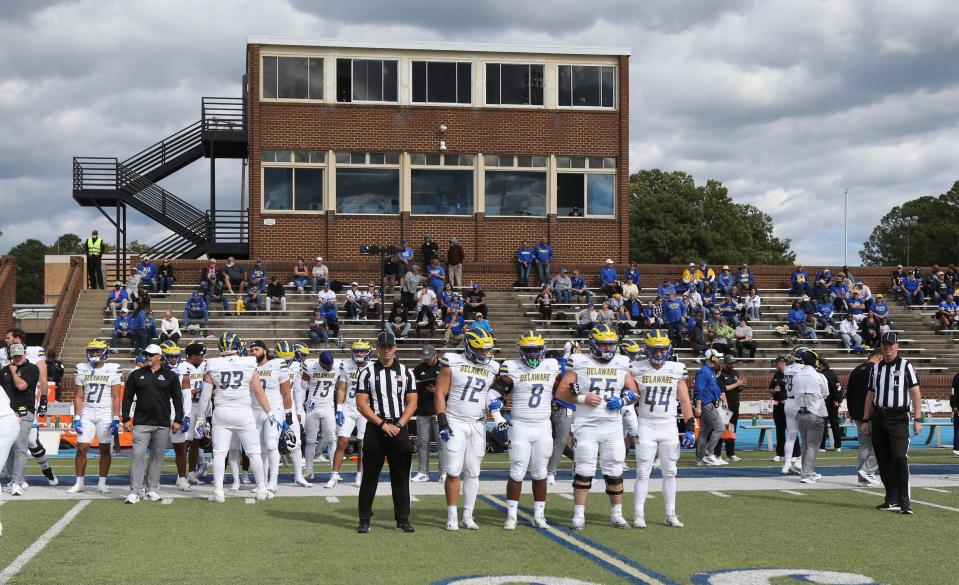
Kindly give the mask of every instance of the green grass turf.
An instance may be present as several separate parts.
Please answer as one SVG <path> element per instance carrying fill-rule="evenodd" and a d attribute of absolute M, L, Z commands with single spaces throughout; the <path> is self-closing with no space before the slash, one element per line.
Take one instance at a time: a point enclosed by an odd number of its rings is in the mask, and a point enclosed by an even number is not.
<path fill-rule="evenodd" d="M 200 500 L 176 500 L 170 506 L 147 502 L 127 507 L 118 500 L 93 502 L 11 582 L 20 585 L 39 583 L 170 583 L 183 580 L 185 574 L 202 574 L 203 584 L 284 583 L 359 583 L 422 584 L 449 577 L 482 574 L 524 574 L 562 576 L 608 585 L 630 582 L 522 524 L 512 533 L 501 530 L 504 513 L 480 500 L 475 513 L 481 531 L 445 532 L 445 507 L 441 497 L 420 497 L 413 505 L 414 535 L 394 533 L 390 498 L 377 497 L 372 535 L 356 535 L 356 497 L 341 497 L 339 503 L 329 503 L 322 497 L 279 498 L 254 505 L 232 498 L 220 506 Z M 860 573 L 887 584 L 952 583 L 953 567 L 942 547 L 959 540 L 959 513 L 916 504 L 913 517 L 873 510 L 880 498 L 848 490 L 816 490 L 799 497 L 778 491 L 731 492 L 732 498 L 721 498 L 705 492 L 680 492 L 677 507 L 687 527 L 681 530 L 663 526 L 661 494 L 646 503 L 647 530 L 619 531 L 608 526 L 608 503 L 602 494 L 592 494 L 583 536 L 679 583 L 688 583 L 694 573 L 733 568 L 778 568 L 819 569 Z M 6 503 L 0 510 L 6 532 L 0 540 L 0 566 L 5 566 L 73 505 L 74 501 L 30 502 Z M 546 514 L 554 526 L 568 526 L 573 502 L 551 495 Z M 913 498 L 959 508 L 959 488 L 947 488 L 947 494 L 916 488 Z M 633 498 L 627 494 L 623 513 L 631 519 Z M 533 504 L 526 495 L 520 504 L 528 509 Z"/>

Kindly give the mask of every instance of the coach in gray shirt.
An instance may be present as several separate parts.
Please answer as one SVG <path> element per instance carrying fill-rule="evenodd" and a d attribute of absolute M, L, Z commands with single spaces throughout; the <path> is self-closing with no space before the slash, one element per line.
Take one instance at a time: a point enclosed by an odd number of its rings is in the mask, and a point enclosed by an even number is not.
<path fill-rule="evenodd" d="M 0 382 L 9 399 L 11 409 L 19 416 L 20 432 L 12 447 L 8 463 L 11 478 L 9 492 L 13 496 L 21 496 L 28 451 L 28 439 L 35 416 L 35 397 L 39 374 L 38 366 L 27 361 L 25 354 L 25 346 L 15 342 L 8 347 L 9 364 L 0 370 Z"/>

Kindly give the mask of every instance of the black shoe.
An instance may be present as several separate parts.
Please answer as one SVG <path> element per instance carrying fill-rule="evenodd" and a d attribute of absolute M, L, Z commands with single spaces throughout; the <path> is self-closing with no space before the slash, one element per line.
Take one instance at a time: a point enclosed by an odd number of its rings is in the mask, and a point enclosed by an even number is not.
<path fill-rule="evenodd" d="M 899 513 L 902 514 L 907 515 L 911 515 L 914 513 L 910 505 L 908 504 L 901 504 L 899 507 Z"/>
<path fill-rule="evenodd" d="M 363 534 L 370 533 L 371 529 L 370 525 L 368 521 L 361 521 L 356 529 L 356 533 Z"/>
<path fill-rule="evenodd" d="M 56 485 L 57 479 L 54 472 L 52 468 L 48 467 L 42 470 L 43 475 L 47 478 L 50 485 Z"/>
<path fill-rule="evenodd" d="M 886 502 L 876 507 L 877 510 L 884 511 L 888 511 L 899 512 L 900 508 L 899 504 L 895 503 Z"/>
<path fill-rule="evenodd" d="M 396 531 L 407 533 L 411 533 L 415 532 L 414 527 L 408 522 L 398 522 L 396 525 Z"/>

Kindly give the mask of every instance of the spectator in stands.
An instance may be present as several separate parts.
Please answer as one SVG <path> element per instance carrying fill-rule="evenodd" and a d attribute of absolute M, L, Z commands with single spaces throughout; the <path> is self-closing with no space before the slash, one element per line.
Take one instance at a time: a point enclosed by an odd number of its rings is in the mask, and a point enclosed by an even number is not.
<path fill-rule="evenodd" d="M 273 275 L 267 287 L 265 297 L 266 311 L 271 313 L 273 305 L 277 304 L 282 312 L 286 313 L 287 302 L 285 295 L 285 290 L 277 275 Z M 302 257 L 299 262 L 302 264 Z M 305 265 L 302 267 L 305 269 Z"/>
<path fill-rule="evenodd" d="M 959 305 L 954 301 L 954 297 L 952 294 L 948 294 L 943 301 L 939 303 L 939 307 L 936 316 L 940 323 L 943 330 L 954 328 L 956 324 L 957 311 L 959 311 Z"/>
<path fill-rule="evenodd" d="M 665 327 L 665 322 L 663 312 L 663 298 L 657 297 L 654 304 L 653 300 L 648 300 L 643 312 L 644 321 L 646 328 L 660 328 Z"/>
<path fill-rule="evenodd" d="M 944 271 L 938 270 L 934 267 L 935 272 L 930 275 L 928 281 L 927 289 L 925 293 L 926 298 L 931 298 L 936 305 L 945 300 L 946 296 L 952 294 L 953 290 L 946 281 L 945 275 Z"/>
<path fill-rule="evenodd" d="M 711 323 L 711 328 L 706 327 L 706 321 L 702 325 L 706 333 L 707 341 L 710 346 L 725 354 L 731 352 L 735 338 L 735 329 L 728 324 L 722 317 L 720 317 Z M 696 312 L 697 320 L 700 320 L 701 315 Z"/>
<path fill-rule="evenodd" d="M 205 300 L 208 308 L 208 310 L 215 304 L 221 304 L 224 313 L 229 313 L 229 302 L 227 296 L 226 286 L 224 281 L 219 279 L 214 278 L 213 282 L 206 288 Z"/>
<path fill-rule="evenodd" d="M 293 268 L 293 283 L 297 290 L 297 292 L 301 294 L 305 292 L 305 288 L 309 280 L 309 269 L 305 265 L 305 261 L 303 257 L 299 255 L 297 262 Z"/>
<path fill-rule="evenodd" d="M 858 289 L 854 289 L 851 294 L 847 302 L 847 311 L 853 315 L 857 321 L 861 321 L 865 316 L 866 308 L 865 303 L 861 296 L 861 293 Z"/>
<path fill-rule="evenodd" d="M 803 265 L 799 265 L 793 272 L 791 278 L 791 286 L 789 294 L 795 296 L 810 295 L 813 293 L 811 285 L 809 281 L 809 273 L 804 269 Z"/>
<path fill-rule="evenodd" d="M 810 317 L 815 317 L 818 312 L 819 306 L 809 295 L 803 295 L 801 298 L 800 306 L 806 315 L 808 322 Z"/>
<path fill-rule="evenodd" d="M 571 279 L 571 303 L 574 298 L 578 302 L 584 302 L 589 305 L 592 301 L 592 292 L 587 287 L 585 277 L 581 276 L 578 270 L 574 270 Z"/>
<path fill-rule="evenodd" d="M 588 302 L 586 307 L 578 312 L 576 315 L 577 333 L 577 338 L 582 338 L 595 326 L 598 313 L 595 309 L 592 302 Z"/>
<path fill-rule="evenodd" d="M 615 325 L 616 316 L 614 312 L 612 311 L 608 302 L 604 302 L 601 306 L 597 313 L 595 321 L 596 325 L 607 324 Z"/>
<path fill-rule="evenodd" d="M 449 344 L 456 346 L 464 341 L 466 323 L 465 318 L 461 312 L 451 318 L 450 322 L 447 324 L 447 328 L 444 334 L 444 340 Z"/>
<path fill-rule="evenodd" d="M 794 301 L 791 306 L 787 314 L 787 321 L 789 325 L 796 333 L 797 337 L 816 340 L 816 334 L 814 328 L 808 326 L 806 320 L 806 315 L 804 311 L 800 306 L 799 301 Z"/>
<path fill-rule="evenodd" d="M 619 309 L 624 306 L 623 296 L 619 293 L 615 293 L 606 299 L 606 302 L 614 314 L 618 313 Z"/>
<path fill-rule="evenodd" d="M 631 260 L 629 267 L 625 271 L 623 280 L 626 282 L 631 281 L 637 288 L 637 289 L 641 287 L 641 276 L 636 262 Z M 624 290 L 624 296 L 628 297 Z"/>
<path fill-rule="evenodd" d="M 625 305 L 619 307 L 618 311 L 616 313 L 616 324 L 618 333 L 621 338 L 627 336 L 636 325 L 636 321 L 632 319 L 632 318 Z"/>
<path fill-rule="evenodd" d="M 137 342 L 135 336 L 134 324 L 133 319 L 130 315 L 128 308 L 121 308 L 119 316 L 115 319 L 114 324 L 111 345 L 112 348 L 116 348 L 120 339 L 126 339 L 130 341 L 132 347 L 136 347 Z"/>
<path fill-rule="evenodd" d="M 819 303 L 816 318 L 816 329 L 825 329 L 828 336 L 834 336 L 836 327 L 837 325 L 834 318 L 834 308 L 831 302 L 827 300 L 823 300 Z"/>
<path fill-rule="evenodd" d="M 183 317 L 180 322 L 184 328 L 188 327 L 190 323 L 190 319 L 202 319 L 204 328 L 208 327 L 209 314 L 208 307 L 199 290 L 195 290 L 185 303 Z"/>
<path fill-rule="evenodd" d="M 625 300 L 627 305 L 630 306 L 638 300 L 640 291 L 639 287 L 633 277 L 635 276 L 627 275 L 622 286 L 622 295 Z"/>
<path fill-rule="evenodd" d="M 869 312 L 859 324 L 860 328 L 860 334 L 862 338 L 864 347 L 878 347 L 881 333 L 881 325 L 872 312 Z"/>
<path fill-rule="evenodd" d="M 317 293 L 317 304 L 322 305 L 328 302 L 336 303 L 336 295 L 330 288 L 330 282 L 326 281 L 321 284 L 321 289 Z"/>
<path fill-rule="evenodd" d="M 688 266 L 681 275 L 681 284 L 676 288 L 686 291 L 695 286 L 696 276 L 696 266 L 694 262 L 690 262 Z"/>
<path fill-rule="evenodd" d="M 684 293 L 684 301 L 687 305 L 688 312 L 699 312 L 703 310 L 703 302 L 701 294 L 696 287 L 693 287 Z"/>
<path fill-rule="evenodd" d="M 449 244 L 450 244 L 447 253 L 447 263 L 448 279 L 451 285 L 455 288 L 459 288 L 463 286 L 462 273 L 463 264 L 465 260 L 465 252 L 463 248 L 460 244 L 457 237 L 450 237 Z"/>
<path fill-rule="evenodd" d="M 165 257 L 161 262 L 158 271 L 158 283 L 160 292 L 165 294 L 171 291 L 175 282 L 175 278 L 173 272 L 173 266 Z"/>
<path fill-rule="evenodd" d="M 831 276 L 817 276 L 817 278 L 813 286 L 813 297 L 817 302 L 821 302 L 830 298 L 830 294 L 832 281 Z"/>
<path fill-rule="evenodd" d="M 323 317 L 321 309 L 317 306 L 314 310 L 310 318 L 308 336 L 311 343 L 314 347 L 320 343 L 324 343 L 324 347 L 328 347 L 329 333 L 325 317 Z"/>
<path fill-rule="evenodd" d="M 483 292 L 479 283 L 473 283 L 470 290 L 465 295 L 464 302 L 466 311 L 471 314 L 478 312 L 482 313 L 485 319 L 488 314 L 488 309 L 485 292 Z"/>
<path fill-rule="evenodd" d="M 239 294 L 243 292 L 246 285 L 245 280 L 246 273 L 242 265 L 238 264 L 233 256 L 229 256 L 222 269 L 225 279 L 226 289 L 229 294 Z"/>
<path fill-rule="evenodd" d="M 437 298 L 433 290 L 428 286 L 426 282 L 422 282 L 420 289 L 417 293 L 416 298 L 417 305 L 416 326 L 417 337 L 419 337 L 421 332 L 421 328 L 428 328 L 431 337 L 435 331 L 436 323 L 434 311 L 437 305 Z"/>
<path fill-rule="evenodd" d="M 386 319 L 385 329 L 393 334 L 396 338 L 403 338 L 407 336 L 410 330 L 411 326 L 409 322 L 409 314 L 406 305 L 400 302 L 395 302 L 392 307 Z"/>
<path fill-rule="evenodd" d="M 552 307 L 554 300 L 553 292 L 549 284 L 544 284 L 534 301 L 538 308 L 541 317 L 546 320 L 546 326 L 549 326 L 552 318 Z"/>
<path fill-rule="evenodd" d="M 726 293 L 724 300 L 719 306 L 722 317 L 732 326 L 735 327 L 738 325 L 740 313 L 742 309 L 740 304 L 730 293 Z"/>
<path fill-rule="evenodd" d="M 689 340 L 689 345 L 697 357 L 702 356 L 709 347 L 705 337 L 705 333 L 703 329 L 703 321 L 691 315 L 687 320 L 687 333 Z"/>
<path fill-rule="evenodd" d="M 116 281 L 113 288 L 108 295 L 108 298 L 104 307 L 104 312 L 110 311 L 114 320 L 116 317 L 117 309 L 124 309 L 128 308 L 129 297 L 127 291 L 118 280 Z"/>
<path fill-rule="evenodd" d="M 358 283 L 354 281 L 351 284 L 349 289 L 345 293 L 344 309 L 346 313 L 347 319 L 356 319 L 360 313 L 361 292 L 359 288 Z"/>
<path fill-rule="evenodd" d="M 362 291 L 359 302 L 360 306 L 360 312 L 362 319 L 366 320 L 370 317 L 376 318 L 380 313 L 382 302 L 382 296 L 373 282 L 370 282 L 366 290 Z"/>
<path fill-rule="evenodd" d="M 409 243 L 409 239 L 403 239 L 399 247 L 399 251 L 397 255 L 397 263 L 395 272 L 398 279 L 403 279 L 411 267 L 414 255 L 413 250 Z"/>
<path fill-rule="evenodd" d="M 857 323 L 851 313 L 847 313 L 846 317 L 841 323 L 839 328 L 843 345 L 848 351 L 853 350 L 860 351 L 863 340 L 858 332 L 859 328 Z"/>
<path fill-rule="evenodd" d="M 401 299 L 407 307 L 408 311 L 415 311 L 416 307 L 415 295 L 420 287 L 420 282 L 424 279 L 419 273 L 419 266 L 413 263 L 405 273 L 402 279 L 401 288 Z"/>
<path fill-rule="evenodd" d="M 721 272 L 717 277 L 715 290 L 721 295 L 731 294 L 736 284 L 736 277 L 730 270 L 729 265 L 724 265 Z"/>
<path fill-rule="evenodd" d="M 480 311 L 473 314 L 473 320 L 468 323 L 467 326 L 468 329 L 483 329 L 492 336 L 492 330 L 491 326 L 489 322 Z"/>
<path fill-rule="evenodd" d="M 62 398 L 62 381 L 65 371 L 64 365 L 60 359 L 57 351 L 51 349 L 45 351 L 45 359 L 47 366 L 48 380 L 54 383 L 55 391 L 55 401 L 59 402 Z"/>
<path fill-rule="evenodd" d="M 314 264 L 310 271 L 312 282 L 311 290 L 315 295 L 322 284 L 329 283 L 329 270 L 322 257 L 318 256 L 315 259 Z"/>
<path fill-rule="evenodd" d="M 428 286 L 438 300 L 442 296 L 444 285 L 446 281 L 446 271 L 440 264 L 438 257 L 433 257 L 430 261 L 426 274 Z"/>
<path fill-rule="evenodd" d="M 669 298 L 663 304 L 663 313 L 669 336 L 674 347 L 682 347 L 683 331 L 686 321 L 686 306 L 681 300 L 677 300 L 675 292 L 669 296 Z"/>
<path fill-rule="evenodd" d="M 891 274 L 890 278 L 891 288 L 894 300 L 904 300 L 902 293 L 902 287 L 903 281 L 906 277 L 906 272 L 903 268 L 902 264 L 898 264 L 895 270 Z"/>
<path fill-rule="evenodd" d="M 700 264 L 695 275 L 695 281 L 697 289 L 700 293 L 704 290 L 705 286 L 714 284 L 716 280 L 716 275 L 713 269 L 709 266 L 705 260 L 701 260 Z"/>
<path fill-rule="evenodd" d="M 148 289 L 140 283 L 135 294 L 131 296 L 132 306 L 131 313 L 136 313 L 142 309 L 150 307 L 151 303 L 150 293 Z"/>
<path fill-rule="evenodd" d="M 553 278 L 550 288 L 556 302 L 563 304 L 567 304 L 571 303 L 571 297 L 572 281 L 569 275 L 567 268 L 563 267 L 557 276 Z"/>
<path fill-rule="evenodd" d="M 883 295 L 878 293 L 875 297 L 875 302 L 871 308 L 871 311 L 880 322 L 887 321 L 890 311 L 888 304 L 883 299 Z"/>
<path fill-rule="evenodd" d="M 157 338 L 157 327 L 155 317 L 152 308 L 146 307 L 141 310 L 141 314 L 139 317 L 143 328 L 142 343 L 141 347 L 145 347 L 151 340 Z"/>
<path fill-rule="evenodd" d="M 900 288 L 901 295 L 909 305 L 922 305 L 925 301 L 925 297 L 915 272 L 909 272 L 902 281 Z"/>
<path fill-rule="evenodd" d="M 599 275 L 600 279 L 600 287 L 604 294 L 611 296 L 617 292 L 622 293 L 621 283 L 618 279 L 617 272 L 612 259 L 606 259 L 604 267 L 600 271 Z"/>
<path fill-rule="evenodd" d="M 866 312 L 870 311 L 875 299 L 871 292 L 871 288 L 862 280 L 858 280 L 856 283 L 856 288 L 860 291 L 860 295 L 864 303 Z"/>
<path fill-rule="evenodd" d="M 717 297 L 711 284 L 707 284 L 700 295 L 702 306 L 706 315 L 710 316 L 714 308 L 716 308 Z"/>
<path fill-rule="evenodd" d="M 151 292 L 156 292 L 158 289 L 156 280 L 158 275 L 158 269 L 156 263 L 151 259 L 141 259 L 135 269 L 143 275 L 140 282 Z"/>
<path fill-rule="evenodd" d="M 762 300 L 755 287 L 749 287 L 749 294 L 745 302 L 746 315 L 752 320 L 757 320 L 761 319 L 761 306 Z"/>
<path fill-rule="evenodd" d="M 517 280 L 518 287 L 529 287 L 528 281 L 530 268 L 535 258 L 531 246 L 527 243 L 523 243 L 516 252 Z"/>
<path fill-rule="evenodd" d="M 755 286 L 755 278 L 752 272 L 746 263 L 742 263 L 736 274 L 736 285 L 741 291 L 745 291 L 749 290 Z"/>
<path fill-rule="evenodd" d="M 242 299 L 243 310 L 253 311 L 257 311 L 263 308 L 263 298 L 258 287 L 256 286 L 248 286 L 244 295 L 238 298 L 238 304 Z"/>
<path fill-rule="evenodd" d="M 844 275 L 840 273 L 839 277 L 834 280 L 830 288 L 830 297 L 837 312 L 844 312 L 848 311 L 847 301 L 848 301 L 850 292 L 846 285 Z"/>
<path fill-rule="evenodd" d="M 159 334 L 159 340 L 161 343 L 168 340 L 176 342 L 180 341 L 181 335 L 179 320 L 174 316 L 172 311 L 168 310 L 164 313 L 164 318 L 161 320 Z"/>
<path fill-rule="evenodd" d="M 540 283 L 549 283 L 549 274 L 550 264 L 553 254 L 553 249 L 546 241 L 544 236 L 533 249 L 534 261 L 536 265 Z"/>
<path fill-rule="evenodd" d="M 740 401 L 740 396 L 747 383 L 746 378 L 741 377 L 734 367 L 736 358 L 730 354 L 725 354 L 721 368 L 717 373 L 717 380 L 721 389 L 725 396 L 729 411 L 732 415 L 728 424 L 731 431 L 730 435 L 723 433 L 713 452 L 715 457 L 719 458 L 724 442 L 726 454 L 729 460 L 738 462 L 742 459 L 735 454 L 735 435 L 739 419 Z M 722 438 L 724 436 L 729 438 Z"/>
<path fill-rule="evenodd" d="M 448 324 L 458 315 L 462 315 L 464 310 L 464 304 L 461 295 L 457 292 L 451 292 L 448 300 L 444 308 L 443 317 L 444 323 Z"/>
<path fill-rule="evenodd" d="M 225 273 L 218 268 L 216 258 L 211 258 L 206 266 L 201 270 L 200 277 L 200 286 L 204 294 L 208 294 L 209 289 L 212 288 L 215 283 L 219 282 L 223 284 L 224 291 L 226 287 L 225 283 L 226 279 Z"/>
<path fill-rule="evenodd" d="M 265 289 L 267 282 L 267 272 L 261 258 L 257 257 L 253 266 L 250 271 L 249 276 L 248 288 L 254 288 L 259 295 L 262 295 Z"/>
<path fill-rule="evenodd" d="M 439 249 L 437 244 L 433 240 L 431 234 L 425 234 L 423 240 L 421 247 L 422 262 L 428 267 L 431 265 L 434 258 L 439 260 Z"/>
<path fill-rule="evenodd" d="M 818 281 L 825 281 L 828 287 L 834 279 L 830 268 L 825 268 L 817 274 L 816 279 Z"/>
<path fill-rule="evenodd" d="M 753 339 L 753 331 L 749 324 L 748 317 L 739 322 L 734 331 L 735 343 L 737 354 L 739 358 L 743 358 L 744 350 L 749 352 L 749 358 L 755 358 L 755 354 L 759 344 Z"/>
<path fill-rule="evenodd" d="M 678 291 L 675 285 L 670 282 L 667 276 L 664 275 L 662 278 L 662 282 L 658 285 L 657 290 L 657 296 L 664 300 L 668 299 L 670 295 L 677 294 Z"/>

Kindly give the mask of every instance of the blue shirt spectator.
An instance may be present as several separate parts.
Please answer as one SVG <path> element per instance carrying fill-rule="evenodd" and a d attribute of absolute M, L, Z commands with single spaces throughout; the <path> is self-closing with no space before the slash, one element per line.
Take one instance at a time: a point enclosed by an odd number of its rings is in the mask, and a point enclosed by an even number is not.
<path fill-rule="evenodd" d="M 886 318 L 888 315 L 890 310 L 888 305 L 882 299 L 882 295 L 876 295 L 876 301 L 872 307 L 872 311 L 879 319 Z"/>
<path fill-rule="evenodd" d="M 742 264 L 736 275 L 736 282 L 741 290 L 745 289 L 747 290 L 755 285 L 755 279 L 753 274 L 746 264 Z"/>
<path fill-rule="evenodd" d="M 696 379 L 694 393 L 694 399 L 701 402 L 703 405 L 714 402 L 720 399 L 722 392 L 717 380 L 715 370 L 708 364 L 704 364 L 697 374 Z"/>
<path fill-rule="evenodd" d="M 551 259 L 553 255 L 553 250 L 546 242 L 545 238 L 542 238 L 538 244 L 533 249 L 539 280 L 541 284 L 549 284 L 549 268 Z"/>
<path fill-rule="evenodd" d="M 156 292 L 156 278 L 158 274 L 158 269 L 156 264 L 153 260 L 145 259 L 139 262 L 136 267 L 137 272 L 141 272 L 143 274 L 142 283 L 152 292 Z"/>
<path fill-rule="evenodd" d="M 848 295 L 848 289 L 846 285 L 841 281 L 836 281 L 830 288 L 830 293 L 833 298 L 838 298 L 845 299 Z"/>
<path fill-rule="evenodd" d="M 798 305 L 798 303 L 794 303 L 792 308 L 788 311 L 787 316 L 788 323 L 794 327 L 805 324 L 806 314 Z"/>
<path fill-rule="evenodd" d="M 722 294 L 730 293 L 733 287 L 736 283 L 735 277 L 730 270 L 728 265 L 724 265 L 722 270 L 717 278 L 717 282 L 718 292 Z"/>
<path fill-rule="evenodd" d="M 832 278 L 832 274 L 830 269 L 825 269 L 817 274 L 816 280 L 819 281 L 825 280 L 826 282 L 830 282 Z"/>
<path fill-rule="evenodd" d="M 639 288 L 641 289 L 641 285 L 640 274 L 637 264 L 635 262 L 631 262 L 629 268 L 625 270 L 624 277 L 624 281 L 631 278 L 633 283 Z"/>
<path fill-rule="evenodd" d="M 847 306 L 848 312 L 854 315 L 863 315 L 865 312 L 865 302 L 859 297 L 858 293 L 854 292 L 852 296 L 848 301 Z"/>
<path fill-rule="evenodd" d="M 903 287 L 910 293 L 914 293 L 918 289 L 920 285 L 920 281 L 916 277 L 914 273 L 909 273 L 905 279 L 902 282 Z"/>
<path fill-rule="evenodd" d="M 492 336 L 492 329 L 489 321 L 484 318 L 481 313 L 476 313 L 473 320 L 469 322 L 468 328 L 473 329 L 483 329 Z"/>
<path fill-rule="evenodd" d="M 114 330 L 118 332 L 128 332 L 135 329 L 133 321 L 135 320 L 129 315 L 127 310 L 121 311 L 121 315 L 116 318 L 114 324 Z"/>
<path fill-rule="evenodd" d="M 684 302 L 675 298 L 671 298 L 668 300 L 664 301 L 663 308 L 664 319 L 666 323 L 675 323 L 680 321 L 686 316 L 686 306 Z"/>
<path fill-rule="evenodd" d="M 662 283 L 657 287 L 657 296 L 665 300 L 669 298 L 669 296 L 677 294 L 677 290 L 675 286 L 666 278 L 664 278 Z"/>
<path fill-rule="evenodd" d="M 254 288 L 260 293 L 262 293 L 266 287 L 267 277 L 267 272 L 260 258 L 257 258 L 254 265 L 251 269 L 249 275 L 249 287 Z"/>
<path fill-rule="evenodd" d="M 404 261 L 405 263 L 409 263 L 412 259 L 414 254 L 413 248 L 409 244 L 408 240 L 403 240 L 401 247 L 402 248 L 398 255 L 400 259 Z"/>
<path fill-rule="evenodd" d="M 732 296 L 727 295 L 723 303 L 719 306 L 721 314 L 726 321 L 732 325 L 738 325 L 740 309 L 739 303 L 730 297 Z"/>
<path fill-rule="evenodd" d="M 607 262 L 603 268 L 602 267 L 599 274 L 600 278 L 601 286 L 605 287 L 608 286 L 615 286 L 617 279 L 617 272 L 615 267 L 611 262 Z"/>
<path fill-rule="evenodd" d="M 812 290 L 812 287 L 809 281 L 809 273 L 800 265 L 793 271 L 791 278 L 791 283 L 790 294 L 794 295 L 811 294 Z"/>
<path fill-rule="evenodd" d="M 532 264 L 534 257 L 533 253 L 530 247 L 525 245 L 517 250 L 516 255 L 517 262 L 519 262 L 528 265 Z"/>
<path fill-rule="evenodd" d="M 516 252 L 517 276 L 518 285 L 524 287 L 529 286 L 528 279 L 530 268 L 535 258 L 532 249 L 529 245 L 524 243 Z"/>

